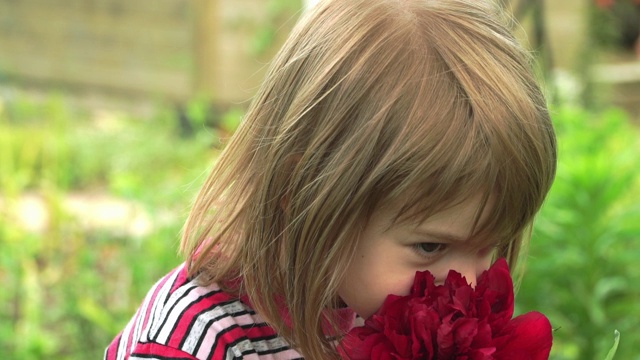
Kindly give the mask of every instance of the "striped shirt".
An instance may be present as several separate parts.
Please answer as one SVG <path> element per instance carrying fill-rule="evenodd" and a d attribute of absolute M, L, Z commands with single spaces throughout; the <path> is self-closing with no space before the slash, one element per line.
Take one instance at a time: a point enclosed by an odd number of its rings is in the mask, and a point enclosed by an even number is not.
<path fill-rule="evenodd" d="M 254 359 L 258 360 L 277 359 L 303 359 L 298 352 L 290 348 L 289 344 L 250 307 L 245 298 L 239 299 L 223 291 L 215 284 L 205 287 L 199 285 L 188 277 L 184 263 L 156 283 L 149 292 L 134 316 L 125 328 L 113 341 L 105 351 L 105 360 L 178 359 L 184 360 L 207 359 L 215 360 L 228 359 Z M 345 308 L 340 315 L 347 323 L 347 328 L 353 326 L 354 314 Z"/>

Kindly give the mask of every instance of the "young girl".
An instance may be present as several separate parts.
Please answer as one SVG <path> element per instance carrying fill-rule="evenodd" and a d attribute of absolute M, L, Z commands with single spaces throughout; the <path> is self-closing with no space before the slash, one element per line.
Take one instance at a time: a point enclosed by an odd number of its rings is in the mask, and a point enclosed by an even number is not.
<path fill-rule="evenodd" d="M 197 198 L 184 230 L 182 246 L 187 261 L 156 284 L 130 323 L 106 351 L 106 359 L 337 359 L 336 343 L 346 331 L 379 309 L 387 294 L 407 295 L 416 271 L 429 270 L 441 281 L 451 268 L 463 274 L 471 282 L 498 257 L 507 257 L 512 269 L 527 241 L 528 230 L 553 181 L 556 159 L 554 134 L 544 99 L 532 73 L 529 57 L 501 22 L 501 12 L 489 2 L 477 0 L 325 0 L 305 14 L 278 55 L 242 123 L 220 157 Z"/>

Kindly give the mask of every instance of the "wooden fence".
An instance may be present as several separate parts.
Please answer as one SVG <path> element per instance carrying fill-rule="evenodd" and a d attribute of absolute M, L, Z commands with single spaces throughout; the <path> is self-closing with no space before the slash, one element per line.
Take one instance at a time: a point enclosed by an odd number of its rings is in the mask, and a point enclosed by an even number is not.
<path fill-rule="evenodd" d="M 264 75 L 264 67 L 295 19 L 295 11 L 272 10 L 276 1 L 267 0 L 0 0 L 0 81 L 13 81 L 37 84 L 46 87 L 66 86 L 82 89 L 110 90 L 122 94 L 134 93 L 183 100 L 203 91 L 214 96 L 216 101 L 224 103 L 242 101 L 250 97 Z M 265 40 L 270 44 L 258 44 L 260 31 L 272 31 L 272 22 L 290 20 L 285 27 L 280 27 L 275 38 Z M 287 10 L 301 7 L 295 0 L 279 0 L 296 4 Z"/>
<path fill-rule="evenodd" d="M 202 93 L 212 96 L 216 102 L 224 104 L 241 102 L 251 97 L 263 78 L 265 67 L 293 24 L 303 4 L 312 5 L 315 0 L 0 0 L 0 84 L 4 81 L 38 84 L 47 88 L 66 86 L 82 90 L 88 89 L 109 90 L 121 95 L 138 94 L 181 101 Z M 573 69 L 581 58 L 586 41 L 586 18 L 588 2 L 581 0 L 544 2 L 549 47 L 554 57 L 554 67 Z M 598 71 L 597 80 L 607 82 L 611 71 Z M 509 0 L 514 6 L 534 0 Z M 524 18 L 524 28 L 531 30 L 528 18 Z M 623 90 L 623 94 L 638 94 L 638 91 Z M 636 103 L 637 112 L 637 95 L 626 102 Z M 638 80 L 624 86 L 638 86 Z"/>

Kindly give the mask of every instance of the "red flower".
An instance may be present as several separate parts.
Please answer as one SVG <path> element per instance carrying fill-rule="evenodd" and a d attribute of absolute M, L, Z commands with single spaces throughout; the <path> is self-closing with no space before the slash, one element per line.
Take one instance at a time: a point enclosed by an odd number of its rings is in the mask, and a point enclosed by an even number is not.
<path fill-rule="evenodd" d="M 507 263 L 504 259 L 500 259 L 479 277 L 477 286 L 473 289 L 459 273 L 450 271 L 443 285 L 436 285 L 433 275 L 428 272 L 417 272 L 410 295 L 406 296 L 389 295 L 377 313 L 365 321 L 365 325 L 351 330 L 343 340 L 339 349 L 344 359 L 359 360 L 454 359 L 461 360 L 515 360 L 522 359 L 531 360 L 548 359 L 552 343 L 552 334 L 550 322 L 542 313 L 531 312 L 512 319 L 514 306 L 513 284 Z"/>
<path fill-rule="evenodd" d="M 596 4 L 598 7 L 608 9 L 614 6 L 616 1 L 617 0 L 596 0 Z M 640 5 L 640 0 L 633 0 L 633 3 L 637 5 Z"/>
<path fill-rule="evenodd" d="M 596 0 L 596 5 L 601 8 L 609 8 L 613 6 L 615 2 L 615 0 Z"/>

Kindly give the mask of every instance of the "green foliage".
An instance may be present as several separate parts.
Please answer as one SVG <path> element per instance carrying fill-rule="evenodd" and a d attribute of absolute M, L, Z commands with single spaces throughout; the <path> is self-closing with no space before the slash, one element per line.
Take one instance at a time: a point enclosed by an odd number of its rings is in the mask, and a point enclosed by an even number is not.
<path fill-rule="evenodd" d="M 614 50 L 631 46 L 639 34 L 638 23 L 640 20 L 640 9 L 636 0 L 617 0 L 612 2 L 607 6 L 596 6 L 596 1 L 592 1 L 592 5 L 589 6 L 588 19 L 589 23 L 588 30 L 589 40 L 592 45 L 604 50 Z"/>
<path fill-rule="evenodd" d="M 188 139 L 180 136 L 176 110 L 162 106 L 151 118 L 132 117 L 110 112 L 89 113 L 73 106 L 61 95 L 52 95 L 40 100 L 18 93 L 0 98 L 0 281 L 4 289 L 0 294 L 0 359 L 98 359 L 115 334 L 123 328 L 148 289 L 157 279 L 181 261 L 176 252 L 182 222 L 201 175 L 216 154 L 217 130 L 194 125 L 194 132 Z M 95 193 L 137 204 L 153 219 L 152 228 L 142 235 L 115 229 L 88 227 L 84 218 L 70 212 L 66 205 L 70 196 L 84 194 L 90 204 Z M 21 205 L 28 196 L 39 198 L 45 206 L 46 218 L 43 226 L 35 230 L 25 226 L 18 213 Z M 37 222 L 37 214 L 23 211 L 30 221 Z"/>
<path fill-rule="evenodd" d="M 232 109 L 211 119 L 209 105 L 198 98 L 184 107 L 193 131 L 187 138 L 181 132 L 175 109 L 163 107 L 148 119 L 107 112 L 90 113 L 74 108 L 59 94 L 38 101 L 20 94 L 0 100 L 0 280 L 4 290 L 0 294 L 0 359 L 99 359 L 106 344 L 124 327 L 152 283 L 181 261 L 176 254 L 180 228 L 192 198 L 204 171 L 216 153 L 217 136 L 232 132 L 242 117 L 241 109 Z M 640 136 L 621 111 L 611 110 L 594 115 L 578 108 L 558 108 L 554 114 L 559 140 L 559 164 L 557 180 L 537 222 L 530 251 L 531 256 L 518 299 L 518 311 L 540 310 L 549 316 L 556 331 L 552 359 L 604 359 L 614 343 L 611 335 L 617 328 L 621 335 L 615 359 L 639 359 L 634 348 L 640 341 L 639 267 L 640 207 Z M 154 220 L 153 228 L 142 236 L 111 229 L 87 229 L 83 220 L 66 211 L 65 200 L 73 194 L 99 192 L 140 204 Z M 23 227 L 12 212 L 27 194 L 36 194 L 43 200 L 49 217 L 46 227 L 34 232 Z"/>
<path fill-rule="evenodd" d="M 252 38 L 250 47 L 251 53 L 257 56 L 266 54 L 273 46 L 278 36 L 278 32 L 283 23 L 286 23 L 287 17 L 289 17 L 302 9 L 302 5 L 300 0 L 269 0 L 266 5 L 266 19 L 260 23 Z"/>
<path fill-rule="evenodd" d="M 101 189 L 106 187 L 116 195 L 137 199 L 157 199 L 158 194 L 181 196 L 181 187 L 185 178 L 195 179 L 215 151 L 217 130 L 205 128 L 202 102 L 189 102 L 188 113 L 194 129 L 194 135 L 186 139 L 180 137 L 176 110 L 168 107 L 160 107 L 151 118 L 133 118 L 119 113 L 101 112 L 90 114 L 70 107 L 61 96 L 52 96 L 40 102 L 23 95 L 18 95 L 9 101 L 5 101 L 0 114 L 0 188 L 5 192 L 18 193 L 29 190 L 50 187 L 63 191 Z"/>
<path fill-rule="evenodd" d="M 619 345 L 620 335 L 619 331 L 615 330 L 614 335 L 614 344 L 610 350 L 607 354 L 607 358 L 606 356 L 605 360 L 613 360 L 617 351 L 618 345 Z"/>
<path fill-rule="evenodd" d="M 527 272 L 517 299 L 522 310 L 537 309 L 547 314 L 555 328 L 553 353 L 555 359 L 604 359 L 612 344 L 611 335 L 617 328 L 622 335 L 616 358 L 625 359 L 638 359 L 637 346 L 640 342 L 640 302 L 640 289 L 637 285 L 640 280 L 640 267 L 636 264 L 640 255 L 640 187 L 640 133 L 629 124 L 626 114 L 619 110 L 609 110 L 599 114 L 591 114 L 584 110 L 572 108 L 558 108 L 554 116 L 559 144 L 559 164 L 556 181 L 536 223 L 531 246 Z"/>

